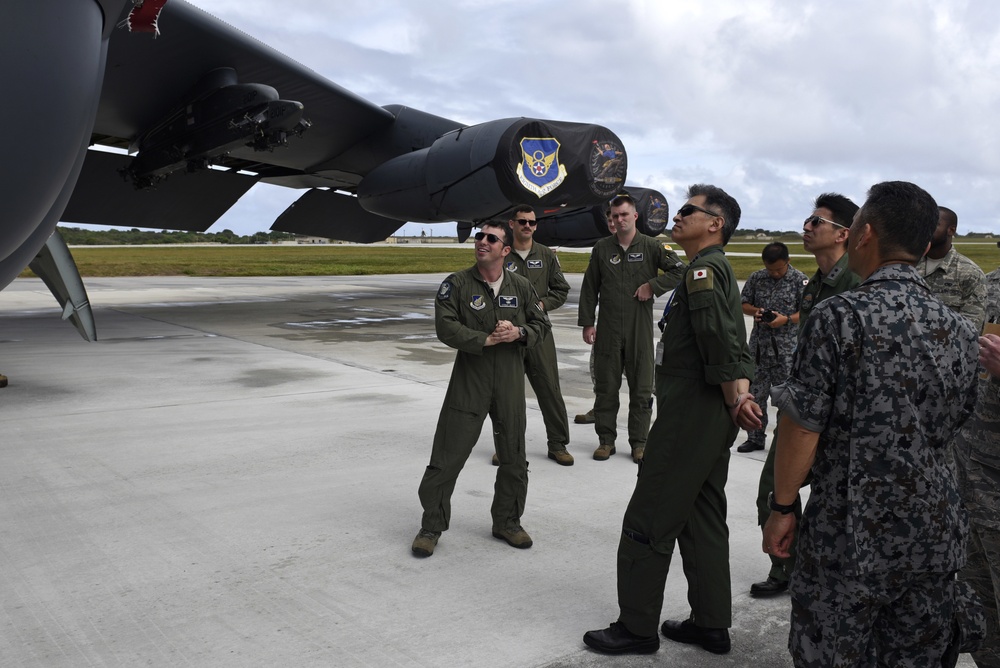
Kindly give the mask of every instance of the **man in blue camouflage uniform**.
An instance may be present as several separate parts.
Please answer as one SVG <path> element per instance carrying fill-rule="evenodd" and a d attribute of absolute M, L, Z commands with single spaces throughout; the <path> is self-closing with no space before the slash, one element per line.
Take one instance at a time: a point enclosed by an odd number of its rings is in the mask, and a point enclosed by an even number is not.
<path fill-rule="evenodd" d="M 603 238 L 594 245 L 582 285 L 579 303 L 578 323 L 583 329 L 583 339 L 587 344 L 595 346 L 595 429 L 599 443 L 592 458 L 602 461 L 616 453 L 617 419 L 621 382 L 623 372 L 629 386 L 628 435 L 633 461 L 642 460 L 651 418 L 651 398 L 653 387 L 653 298 L 676 286 L 684 272 L 685 265 L 672 250 L 668 250 L 658 241 L 636 230 L 637 215 L 635 203 L 629 195 L 621 194 L 611 201 L 611 214 L 616 230 L 613 236 Z M 599 330 L 596 325 L 598 303 L 600 307 Z"/>
<path fill-rule="evenodd" d="M 679 546 L 691 610 L 690 619 L 664 621 L 659 631 L 672 641 L 698 645 L 718 655 L 729 652 L 732 609 L 726 494 L 730 449 L 738 433 L 737 414 L 746 406 L 753 366 L 748 349 L 737 281 L 723 250 L 737 226 L 741 213 L 738 202 L 718 187 L 693 184 L 688 199 L 673 218 L 672 239 L 681 246 L 691 263 L 673 297 L 657 353 L 656 379 L 657 417 L 650 431 L 646 455 L 640 466 L 637 483 L 624 517 L 618 552 L 618 620 L 605 629 L 586 632 L 584 643 L 602 653 L 653 653 L 660 647 L 657 632 L 667 578 L 675 545 Z"/>
<path fill-rule="evenodd" d="M 823 193 L 816 198 L 813 213 L 803 222 L 803 248 L 815 256 L 817 269 L 804 290 L 798 312 L 798 336 L 802 334 L 802 327 L 815 305 L 832 296 L 856 287 L 860 282 L 858 276 L 848 268 L 847 246 L 849 238 L 849 228 L 859 207 L 851 200 L 838 193 Z M 787 559 L 770 555 L 771 567 L 766 579 L 752 584 L 749 592 L 755 597 L 765 597 L 777 595 L 786 591 L 795 560 L 795 542 L 793 538 Z M 758 523 L 762 528 L 770 513 L 767 500 L 774 487 L 774 459 L 776 452 L 777 428 L 761 471 L 757 499 Z"/>
<path fill-rule="evenodd" d="M 755 363 L 754 379 L 749 390 L 761 408 L 761 428 L 748 432 L 747 441 L 736 448 L 741 454 L 765 449 L 768 394 L 772 386 L 784 382 L 789 372 L 796 342 L 799 304 L 808 279 L 803 273 L 790 265 L 788 247 L 780 242 L 773 242 L 763 248 L 762 257 L 765 268 L 752 273 L 745 283 L 741 293 L 743 314 L 754 318 L 754 325 L 750 337 L 749 348 Z"/>
<path fill-rule="evenodd" d="M 528 479 L 525 446 L 526 419 L 523 348 L 536 345 L 551 330 L 548 318 L 538 305 L 538 297 L 527 279 L 504 270 L 503 263 L 510 250 L 513 235 L 505 221 L 485 224 L 475 236 L 476 265 L 447 277 L 439 288 L 435 302 L 435 328 L 439 340 L 458 351 L 437 425 L 429 463 L 417 491 L 423 508 L 421 527 L 410 550 L 418 557 L 432 556 L 441 533 L 450 527 L 451 498 L 458 477 L 477 441 L 487 414 L 492 420 L 495 446 L 502 462 L 497 471 L 492 509 L 493 535 L 520 549 L 532 547 L 532 540 L 520 523 L 525 503 Z"/>
<path fill-rule="evenodd" d="M 957 214 L 949 208 L 939 206 L 939 222 L 932 239 L 930 249 L 917 265 L 917 269 L 934 294 L 949 307 L 967 317 L 976 329 L 980 332 L 985 321 L 986 290 L 984 273 L 978 265 L 970 259 L 956 251 L 953 245 L 953 238 L 957 231 Z"/>
<path fill-rule="evenodd" d="M 873 185 L 850 230 L 849 264 L 864 281 L 858 288 L 818 303 L 803 328 L 789 380 L 771 393 L 782 412 L 775 468 L 775 486 L 762 546 L 766 552 L 785 557 L 795 528 L 799 487 L 811 469 L 813 489 L 803 514 L 797 565 L 790 584 L 792 606 L 789 648 L 796 667 L 891 666 L 895 668 L 940 666 L 952 643 L 955 608 L 954 572 L 965 563 L 968 525 L 955 480 L 945 458 L 948 442 L 976 405 L 977 335 L 970 323 L 933 296 L 914 266 L 926 250 L 937 223 L 937 207 L 932 197 L 912 183 L 888 182 Z"/>
<path fill-rule="evenodd" d="M 1000 337 L 987 333 L 981 340 L 981 361 L 987 368 L 980 376 L 978 397 L 974 413 L 961 429 L 952 444 L 961 495 L 970 516 L 969 559 L 958 577 L 969 582 L 979 597 L 987 614 L 987 641 L 972 655 L 979 668 L 1000 668 L 1000 549 Z M 1000 268 L 985 276 L 987 298 L 985 315 L 990 324 L 1000 323 Z"/>
<path fill-rule="evenodd" d="M 546 314 L 562 306 L 566 301 L 570 287 L 564 276 L 555 252 L 546 246 L 534 241 L 533 236 L 537 225 L 535 213 L 529 205 L 522 205 L 515 208 L 509 221 L 514 237 L 512 252 L 506 257 L 505 267 L 508 272 L 519 274 L 530 281 L 538 296 L 538 305 Z M 537 345 L 525 350 L 525 369 L 528 380 L 535 394 L 546 430 L 548 458 L 564 466 L 573 466 L 574 460 L 567 448 L 570 438 L 567 412 L 560 385 L 554 337 L 549 331 Z M 499 466 L 499 457 L 494 453 L 493 464 Z"/>

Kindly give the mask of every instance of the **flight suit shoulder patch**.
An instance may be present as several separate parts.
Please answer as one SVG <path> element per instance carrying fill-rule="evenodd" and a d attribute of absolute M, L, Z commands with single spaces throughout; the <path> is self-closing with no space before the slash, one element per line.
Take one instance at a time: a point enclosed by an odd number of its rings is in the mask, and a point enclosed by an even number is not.
<path fill-rule="evenodd" d="M 691 268 L 687 275 L 685 281 L 688 294 L 706 291 L 712 291 L 714 288 L 714 269 L 710 266 L 701 266 Z"/>
<path fill-rule="evenodd" d="M 440 286 L 437 295 L 437 299 L 440 301 L 448 301 L 450 297 L 453 290 L 453 286 L 450 280 L 445 280 Z"/>

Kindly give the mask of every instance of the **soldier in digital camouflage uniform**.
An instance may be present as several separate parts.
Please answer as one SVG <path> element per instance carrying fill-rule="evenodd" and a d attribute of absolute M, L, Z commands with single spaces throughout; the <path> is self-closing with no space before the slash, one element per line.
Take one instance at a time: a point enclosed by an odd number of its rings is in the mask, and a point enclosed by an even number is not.
<path fill-rule="evenodd" d="M 939 207 L 939 221 L 928 252 L 916 266 L 933 293 L 951 308 L 968 318 L 973 324 L 977 331 L 981 331 L 985 320 L 986 290 L 984 273 L 977 264 L 965 256 L 957 252 L 953 246 L 953 238 L 957 230 L 957 216 L 954 211 L 945 207 Z"/>
<path fill-rule="evenodd" d="M 954 637 L 955 591 L 954 572 L 965 563 L 968 525 L 955 480 L 945 458 L 948 441 L 975 407 L 977 336 L 971 324 L 934 297 L 913 266 L 922 255 L 937 223 L 937 205 L 929 194 L 910 183 L 892 182 L 873 185 L 850 230 L 849 263 L 863 281 L 857 289 L 830 298 L 817 305 L 803 327 L 790 379 L 772 393 L 782 411 L 770 516 L 764 529 L 763 550 L 784 557 L 794 529 L 799 486 L 811 467 L 812 490 L 802 518 L 797 565 L 791 579 L 792 607 L 789 646 L 796 667 L 868 666 L 921 667 L 942 665 Z"/>
<path fill-rule="evenodd" d="M 634 462 L 642 459 L 651 417 L 651 399 L 653 388 L 653 298 L 676 286 L 684 272 L 685 265 L 672 250 L 668 250 L 658 241 L 636 230 L 637 214 L 634 201 L 627 195 L 620 195 L 611 201 L 611 213 L 616 229 L 615 235 L 600 240 L 595 244 L 584 276 L 579 302 L 578 325 L 582 327 L 584 341 L 595 348 L 595 430 L 600 445 L 593 454 L 594 460 L 606 460 L 616 452 L 617 420 L 621 382 L 623 372 L 629 386 L 628 437 Z M 599 330 L 596 326 L 598 303 L 600 307 Z"/>
<path fill-rule="evenodd" d="M 783 243 L 773 242 L 762 250 L 762 259 L 766 267 L 752 273 L 745 283 L 741 295 L 743 313 L 754 318 L 754 325 L 750 335 L 749 348 L 755 364 L 754 378 L 749 390 L 761 408 L 761 428 L 748 432 L 748 440 L 736 449 L 743 453 L 765 449 L 768 394 L 772 386 L 784 382 L 789 372 L 796 341 L 799 304 L 808 279 L 803 273 L 790 265 L 788 249 Z"/>
<path fill-rule="evenodd" d="M 640 466 L 638 480 L 624 517 L 618 551 L 618 589 L 619 619 L 608 628 L 585 633 L 584 643 L 604 653 L 653 653 L 659 646 L 657 631 L 674 544 L 679 546 L 691 610 L 689 619 L 664 621 L 659 631 L 670 640 L 697 645 L 718 655 L 729 652 L 732 615 L 726 487 L 731 447 L 739 431 L 735 417 L 746 402 L 753 366 L 748 349 L 737 281 L 722 249 L 738 225 L 740 209 L 736 200 L 715 186 L 695 185 L 689 189 L 689 200 L 675 214 L 672 236 L 691 262 L 673 296 L 657 354 L 656 379 L 657 417 L 650 431 L 646 455 Z"/>
<path fill-rule="evenodd" d="M 970 516 L 970 532 L 968 561 L 958 576 L 972 585 L 987 612 L 988 634 L 985 644 L 972 655 L 979 668 L 1000 668 L 1000 544 L 1000 369 L 994 369 L 993 373 L 985 372 L 980 375 L 978 396 L 975 411 L 959 432 L 952 444 L 961 494 Z M 990 323 L 1000 323 L 1000 268 L 986 275 L 987 302 L 986 315 Z M 984 349 L 990 343 L 982 340 Z"/>
<path fill-rule="evenodd" d="M 803 248 L 815 256 L 818 267 L 805 288 L 799 307 L 797 321 L 799 325 L 797 334 L 801 337 L 802 327 L 815 305 L 832 296 L 856 287 L 860 281 L 857 275 L 848 268 L 847 246 L 850 226 L 858 207 L 852 200 L 838 193 L 823 193 L 816 198 L 813 212 L 803 223 Z M 771 567 L 766 579 L 752 584 L 750 590 L 752 597 L 764 597 L 778 595 L 785 591 L 795 562 L 795 544 L 794 538 L 787 558 L 770 555 Z M 774 459 L 776 452 L 777 428 L 761 472 L 757 499 L 758 523 L 762 528 L 770 513 L 767 500 L 774 487 Z"/>
<path fill-rule="evenodd" d="M 540 308 L 547 314 L 566 303 L 570 287 L 563 274 L 556 254 L 546 246 L 534 241 L 533 235 L 537 225 L 535 213 L 530 206 L 524 205 L 515 208 L 509 221 L 514 235 L 513 251 L 504 259 L 507 272 L 515 273 L 528 279 L 538 295 Z M 574 460 L 567 448 L 570 438 L 567 412 L 560 385 L 554 337 L 550 332 L 535 346 L 525 350 L 525 371 L 539 405 L 547 435 L 548 458 L 564 466 L 573 466 Z M 493 463 L 498 466 L 498 457 L 494 454 Z"/>
<path fill-rule="evenodd" d="M 492 420 L 495 446 L 502 461 L 496 473 L 492 511 L 493 535 L 518 548 L 530 548 L 533 542 L 520 523 L 525 503 L 528 480 L 525 453 L 525 425 L 526 421 L 523 348 L 533 346 L 549 333 L 550 324 L 528 279 L 503 270 L 503 259 L 509 254 L 512 237 L 509 226 L 503 221 L 483 225 L 476 237 L 476 265 L 447 277 L 439 288 L 435 302 L 435 327 L 439 340 L 458 351 L 437 425 L 430 460 L 417 491 L 423 510 L 421 528 L 410 549 L 418 558 L 432 555 L 441 533 L 450 527 L 451 498 L 458 477 L 477 441 L 487 414 Z"/>

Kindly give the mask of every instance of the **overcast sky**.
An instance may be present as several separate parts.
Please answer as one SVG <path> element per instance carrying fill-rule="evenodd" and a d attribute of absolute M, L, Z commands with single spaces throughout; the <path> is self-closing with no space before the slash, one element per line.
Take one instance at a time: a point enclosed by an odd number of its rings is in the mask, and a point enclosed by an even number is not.
<path fill-rule="evenodd" d="M 419 3 L 412 0 L 192 0 L 202 8 L 378 105 L 400 103 L 469 124 L 518 115 L 605 125 L 623 139 L 629 156 L 628 183 L 656 188 L 666 195 L 673 215 L 689 183 L 714 183 L 735 196 L 744 211 L 739 228 L 800 229 L 817 193 L 836 190 L 861 203 L 869 186 L 883 180 L 912 180 L 959 214 L 959 231 L 1000 231 L 1000 147 L 997 136 L 1000 112 L 1000 4 L 991 0 L 768 1 L 764 0 L 437 0 Z M 242 234 L 267 229 L 274 218 L 301 193 L 258 184 L 212 231 L 229 228 Z M 412 229 L 451 235 L 452 225 L 410 225 Z"/>

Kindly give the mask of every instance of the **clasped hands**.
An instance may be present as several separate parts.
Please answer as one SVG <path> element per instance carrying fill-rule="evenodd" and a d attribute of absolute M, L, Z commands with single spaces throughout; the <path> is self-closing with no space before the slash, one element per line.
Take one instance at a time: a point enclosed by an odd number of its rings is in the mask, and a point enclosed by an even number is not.
<path fill-rule="evenodd" d="M 507 342 L 517 342 L 520 338 L 520 328 L 509 321 L 505 320 L 499 320 L 493 332 L 488 335 L 486 339 L 485 345 L 490 346 Z"/>

